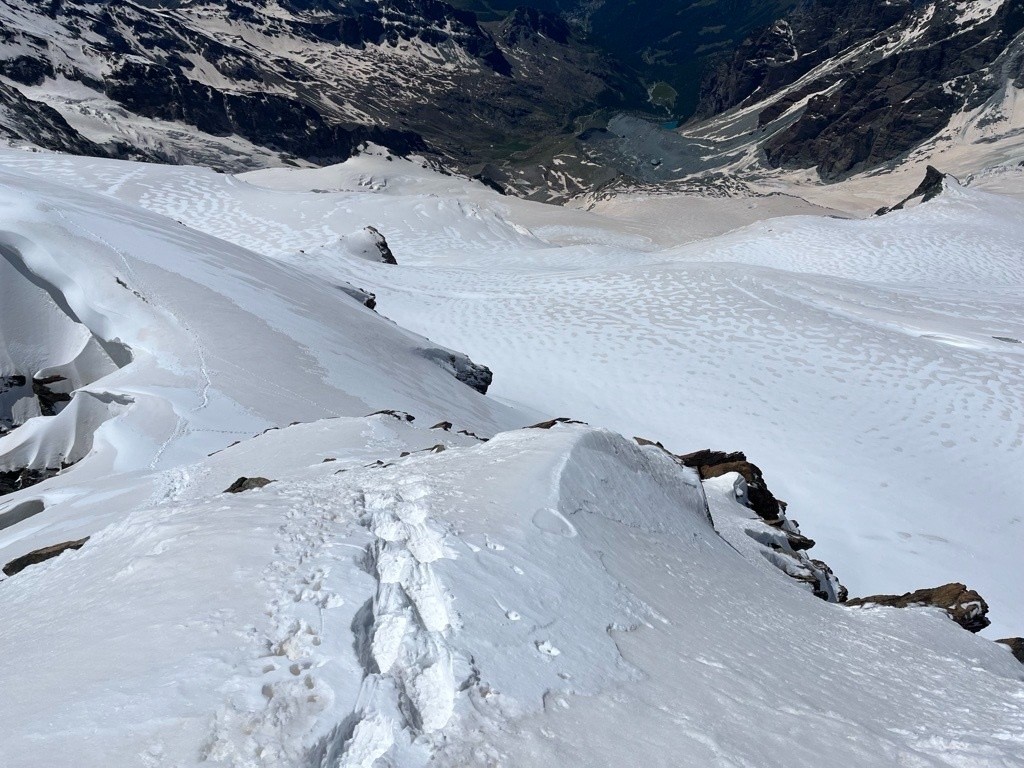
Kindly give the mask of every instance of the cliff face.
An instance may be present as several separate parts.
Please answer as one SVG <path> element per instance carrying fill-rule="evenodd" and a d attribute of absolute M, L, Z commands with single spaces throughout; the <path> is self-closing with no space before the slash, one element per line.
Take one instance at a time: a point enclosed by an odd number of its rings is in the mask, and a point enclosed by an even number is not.
<path fill-rule="evenodd" d="M 485 29 L 472 13 L 435 0 L 336 2 L 332 0 L 229 0 L 224 4 L 201 0 L 118 3 L 89 0 L 36 1 L 0 7 L 0 74 L 22 98 L 51 109 L 97 144 L 120 157 L 129 153 L 178 162 L 194 162 L 235 170 L 297 159 L 320 164 L 343 161 L 364 141 L 384 145 L 401 154 L 428 152 L 457 166 L 498 157 L 563 131 L 571 113 L 616 102 L 630 86 L 595 51 L 576 39 L 561 18 L 517 13 L 500 29 Z M 62 149 L 68 146 L 36 131 L 41 146 Z"/>
<path fill-rule="evenodd" d="M 817 167 L 824 178 L 839 178 L 892 161 L 944 129 L 955 114 L 979 108 L 1010 85 L 1020 87 L 1024 57 L 1024 4 L 1018 0 L 984 0 L 955 4 L 899 0 L 895 2 L 818 0 L 745 41 L 703 84 L 698 115 L 707 118 L 734 107 L 753 108 L 758 114 L 760 128 L 772 135 L 762 146 L 769 165 L 787 168 Z"/>

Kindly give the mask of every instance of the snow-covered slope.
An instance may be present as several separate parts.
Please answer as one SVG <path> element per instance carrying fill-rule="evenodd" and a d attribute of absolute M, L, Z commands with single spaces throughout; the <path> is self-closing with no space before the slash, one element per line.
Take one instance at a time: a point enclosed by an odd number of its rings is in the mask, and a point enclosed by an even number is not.
<path fill-rule="evenodd" d="M 1020 465 L 1023 381 L 1020 374 L 1024 334 L 1021 204 L 1009 198 L 958 188 L 924 206 L 865 222 L 819 217 L 775 218 L 679 248 L 667 247 L 696 226 L 706 237 L 786 207 L 785 200 L 757 198 L 710 207 L 708 201 L 660 200 L 663 227 L 643 217 L 644 200 L 635 201 L 641 226 L 629 220 L 628 204 L 612 208 L 616 218 L 514 201 L 406 162 L 366 154 L 336 168 L 303 172 L 271 171 L 235 178 L 200 171 L 11 153 L 6 164 L 95 187 L 306 270 L 374 290 L 383 314 L 448 346 L 462 349 L 497 372 L 492 392 L 551 415 L 571 415 L 630 434 L 649 436 L 680 452 L 705 447 L 746 450 L 813 533 L 821 552 L 857 594 L 897 591 L 965 579 L 993 604 L 996 629 L 1009 634 L 1024 602 L 1019 582 L 1009 577 L 1021 544 L 1013 469 Z M 335 242 L 369 223 L 386 234 L 400 264 L 396 267 L 353 258 Z M 701 213 L 694 225 L 686 212 L 691 204 Z"/>
<path fill-rule="evenodd" d="M 482 444 L 381 417 L 331 420 L 274 432 L 191 466 L 195 480 L 172 500 L 140 507 L 93 538 L 83 550 L 4 582 L 4 647 L 19 664 L 5 671 L 4 765 L 61 764 L 73 752 L 78 765 L 362 766 L 381 765 L 710 765 L 810 766 L 827 753 L 837 766 L 872 766 L 913 755 L 919 765 L 1011 766 L 1021 763 L 1022 667 L 1004 648 L 962 631 L 939 613 L 849 609 L 815 600 L 774 571 L 751 564 L 712 532 L 698 480 L 656 448 L 641 449 L 620 437 L 582 427 L 513 431 Z M 274 475 L 276 483 L 238 498 L 217 495 L 235 474 L 255 470 Z M 747 512 L 723 495 L 714 502 L 717 515 Z M 449 445 L 446 451 L 395 455 L 436 441 Z M 35 629 L 56 621 L 60 629 L 44 643 Z M 364 467 L 376 455 L 389 465 Z"/>
<path fill-rule="evenodd" d="M 7 151 L 0 154 L 0 326 L 3 414 L 13 431 L 0 438 L 0 469 L 67 470 L 0 499 L 0 560 L 89 536 L 82 548 L 0 580 L 0 644 L 14 662 L 0 671 L 0 764 L 191 766 L 819 765 L 1024 766 L 1024 669 L 1006 648 L 964 631 L 939 611 L 844 607 L 816 599 L 772 564 L 768 529 L 736 500 L 736 474 L 705 484 L 663 450 L 627 439 L 636 433 L 675 449 L 745 449 L 854 593 L 896 592 L 963 579 L 990 601 L 996 635 L 1015 634 L 1024 597 L 1013 577 L 1022 538 L 1014 494 L 1021 439 L 1021 319 L 1020 202 L 961 188 L 924 205 L 868 222 L 806 216 L 750 221 L 786 200 L 725 201 L 700 223 L 697 243 L 686 198 L 661 232 L 624 216 L 536 206 L 383 154 L 365 154 L 335 168 L 225 176 L 202 170 Z M 496 373 L 486 398 L 456 379 L 451 352 L 417 334 L 469 353 Z M 386 235 L 398 264 L 367 259 L 356 242 L 369 225 Z M 594 424 L 518 430 L 539 414 L 582 416 Z M 239 476 L 274 481 L 236 495 L 223 493 Z M 362 305 L 355 288 L 375 291 L 381 316 Z"/>

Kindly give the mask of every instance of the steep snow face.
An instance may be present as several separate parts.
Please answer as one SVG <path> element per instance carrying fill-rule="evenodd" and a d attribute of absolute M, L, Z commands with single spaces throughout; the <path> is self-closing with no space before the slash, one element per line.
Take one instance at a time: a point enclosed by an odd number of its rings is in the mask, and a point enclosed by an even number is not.
<path fill-rule="evenodd" d="M 57 764 L 74 748 L 83 767 L 114 764 L 273 766 L 317 765 L 369 767 L 382 758 L 395 765 L 707 765 L 717 760 L 766 766 L 812 765 L 826 753 L 839 765 L 867 767 L 912 758 L 920 765 L 1018 766 L 1024 764 L 1020 664 L 1002 647 L 962 631 L 943 615 L 930 612 L 850 609 L 820 601 L 797 589 L 772 566 L 748 562 L 714 533 L 699 480 L 660 451 L 587 427 L 505 432 L 486 444 L 451 432 L 422 430 L 387 415 L 363 419 L 336 419 L 274 431 L 187 466 L 189 481 L 174 498 L 131 506 L 126 516 L 93 537 L 83 549 L 0 583 L 5 618 L 0 636 L 19 664 L 4 671 L 4 765 Z M 217 494 L 241 472 L 267 474 L 276 482 L 236 497 Z M 715 516 L 750 514 L 723 493 L 710 498 Z M 38 630 L 57 615 L 61 629 L 41 642 Z"/>
<path fill-rule="evenodd" d="M 525 420 L 459 382 L 451 362 L 468 360 L 389 323 L 349 296 L 353 289 L 339 279 L 315 279 L 170 220 L 82 192 L 5 171 L 0 174 L 0 377 L 0 425 L 0 471 L 59 469 L 92 455 L 66 477 L 93 476 L 101 472 L 170 468 L 270 427 L 335 415 L 363 415 L 387 406 L 409 410 L 436 421 L 458 412 L 457 426 L 486 434 Z"/>

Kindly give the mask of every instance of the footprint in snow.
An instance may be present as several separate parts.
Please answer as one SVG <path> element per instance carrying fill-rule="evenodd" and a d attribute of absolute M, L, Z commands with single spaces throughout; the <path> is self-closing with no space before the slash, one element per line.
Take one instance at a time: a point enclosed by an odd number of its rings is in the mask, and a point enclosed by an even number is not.
<path fill-rule="evenodd" d="M 561 651 L 556 647 L 550 643 L 550 641 L 545 640 L 543 641 L 536 641 L 535 643 L 537 650 L 543 654 L 553 657 L 561 655 Z"/>

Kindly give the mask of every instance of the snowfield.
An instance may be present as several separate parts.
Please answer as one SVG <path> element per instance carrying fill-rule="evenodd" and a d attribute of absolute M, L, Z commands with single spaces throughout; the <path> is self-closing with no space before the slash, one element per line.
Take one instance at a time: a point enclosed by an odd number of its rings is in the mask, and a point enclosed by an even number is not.
<path fill-rule="evenodd" d="M 621 200 L 587 211 L 533 205 L 374 151 L 331 169 L 261 171 L 235 178 L 205 171 L 0 150 L 0 424 L 0 471 L 65 469 L 45 482 L 0 497 L 0 564 L 47 545 L 90 537 L 83 547 L 0 580 L 0 644 L 9 660 L 0 674 L 0 765 L 151 766 L 814 766 L 1024 766 L 1024 666 L 992 638 L 1023 633 L 1024 595 L 1017 562 L 1024 543 L 1017 478 L 1024 467 L 1024 203 L 955 184 L 934 202 L 878 219 L 839 219 L 792 197 L 673 201 L 662 227 Z M 935 609 L 852 608 L 815 599 L 769 557 L 773 531 L 737 500 L 738 474 L 707 482 L 634 434 L 661 441 L 671 450 L 745 450 L 855 596 L 964 581 L 989 601 L 993 628 L 972 636 Z M 461 351 L 496 374 L 487 397 L 455 378 Z M 399 264 L 379 263 L 368 225 L 384 234 Z M 223 493 L 240 476 L 273 481 L 235 495 Z M 547 416 L 571 416 L 591 423 L 522 428 Z M 360 291 L 376 293 L 378 314 L 362 304 Z"/>

